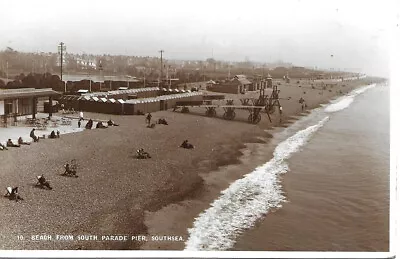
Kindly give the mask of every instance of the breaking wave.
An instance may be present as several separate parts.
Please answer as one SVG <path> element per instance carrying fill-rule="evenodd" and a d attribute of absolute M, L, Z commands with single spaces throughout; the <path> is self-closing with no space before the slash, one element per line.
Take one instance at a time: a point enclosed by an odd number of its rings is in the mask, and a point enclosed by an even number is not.
<path fill-rule="evenodd" d="M 221 196 L 211 204 L 211 207 L 199 215 L 195 220 L 192 228 L 188 230 L 189 234 L 185 250 L 226 250 L 233 247 L 237 236 L 245 230 L 254 226 L 255 222 L 266 214 L 271 208 L 279 208 L 285 200 L 279 178 L 280 174 L 286 173 L 289 169 L 288 165 L 286 161 L 289 157 L 307 143 L 314 133 L 326 123 L 330 118 L 327 116 L 316 124 L 298 132 L 281 143 L 275 148 L 272 159 L 265 164 L 257 168 L 243 178 L 236 181 L 223 191 Z"/>
<path fill-rule="evenodd" d="M 337 99 L 330 104 L 326 106 L 325 110 L 323 111 L 328 112 L 336 112 L 342 110 L 346 108 L 353 102 L 355 97 L 360 94 L 371 88 L 376 86 L 376 84 L 372 84 L 354 90 L 352 91 L 347 95 Z"/>

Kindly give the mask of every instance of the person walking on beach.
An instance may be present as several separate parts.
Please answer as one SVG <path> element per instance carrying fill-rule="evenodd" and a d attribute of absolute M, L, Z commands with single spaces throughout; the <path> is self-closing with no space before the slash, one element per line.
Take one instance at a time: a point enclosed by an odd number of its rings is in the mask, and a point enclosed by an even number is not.
<path fill-rule="evenodd" d="M 78 122 L 78 128 L 82 127 L 81 126 L 81 119 L 79 119 Z"/>
<path fill-rule="evenodd" d="M 83 112 L 81 110 L 79 114 L 80 120 L 83 120 Z"/>
<path fill-rule="evenodd" d="M 302 111 L 303 111 L 305 107 L 304 102 L 305 104 L 305 100 L 301 97 L 299 100 L 299 102 L 301 105 Z"/>
<path fill-rule="evenodd" d="M 146 117 L 146 122 L 149 126 L 150 125 L 152 116 L 149 112 Z"/>

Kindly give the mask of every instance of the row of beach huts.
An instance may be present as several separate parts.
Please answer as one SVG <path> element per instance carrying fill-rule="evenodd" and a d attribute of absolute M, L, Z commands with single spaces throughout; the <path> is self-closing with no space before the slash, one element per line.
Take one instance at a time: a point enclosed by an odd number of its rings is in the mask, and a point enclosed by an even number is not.
<path fill-rule="evenodd" d="M 166 89 L 155 87 L 144 88 L 121 90 L 84 94 L 80 96 L 72 95 L 65 95 L 59 98 L 59 103 L 63 109 L 79 111 L 96 112 L 100 113 L 113 114 L 133 115 L 170 109 L 175 106 L 176 102 L 187 101 L 203 101 L 203 96 L 201 92 L 192 92 L 188 90 L 170 89 Z"/>

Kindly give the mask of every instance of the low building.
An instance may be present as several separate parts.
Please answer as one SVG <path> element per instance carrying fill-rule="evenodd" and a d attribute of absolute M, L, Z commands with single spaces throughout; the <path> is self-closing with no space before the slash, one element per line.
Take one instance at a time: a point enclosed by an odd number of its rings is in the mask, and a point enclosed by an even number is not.
<path fill-rule="evenodd" d="M 39 89 L 31 88 L 20 88 L 18 89 L 10 89 L 0 90 L 0 116 L 2 117 L 2 121 L 6 121 L 8 117 L 13 117 L 25 115 L 31 115 L 34 119 L 37 113 L 38 101 L 39 98 L 48 98 L 49 103 L 53 103 L 53 98 L 59 96 L 60 94 L 50 88 Z M 52 116 L 52 110 L 50 110 L 49 115 Z"/>
<path fill-rule="evenodd" d="M 237 75 L 233 77 L 233 79 L 223 82 L 219 84 L 212 84 L 208 85 L 208 89 L 215 92 L 230 93 L 236 94 L 243 93 L 247 91 L 252 89 L 252 83 L 250 80 L 249 81 L 245 75 Z"/>
<path fill-rule="evenodd" d="M 232 81 L 238 84 L 239 86 L 239 92 L 243 92 L 247 91 L 251 87 L 252 83 L 250 80 L 249 81 L 245 75 L 235 75 Z"/>
<path fill-rule="evenodd" d="M 213 87 L 213 86 L 217 84 L 215 81 L 211 80 L 209 80 L 206 84 L 206 88 L 208 91 L 208 89 Z"/>

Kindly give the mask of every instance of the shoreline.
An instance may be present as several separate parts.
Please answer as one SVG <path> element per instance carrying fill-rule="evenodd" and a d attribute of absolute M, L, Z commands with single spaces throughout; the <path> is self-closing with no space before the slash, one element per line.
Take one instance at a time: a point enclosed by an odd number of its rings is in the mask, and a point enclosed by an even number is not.
<path fill-rule="evenodd" d="M 290 170 L 284 175 L 280 181 L 281 186 L 287 189 L 285 196 L 287 200 L 280 209 L 259 220 L 255 226 L 237 237 L 233 251 L 314 251 L 317 246 L 319 251 L 340 252 L 389 252 L 389 183 L 388 124 L 384 128 L 381 123 L 388 123 L 388 106 L 386 101 L 388 87 L 383 85 L 377 85 L 354 99 L 354 103 L 349 105 L 344 101 L 334 102 L 329 108 L 333 108 L 337 104 L 343 105 L 335 115 L 335 110 L 323 108 L 325 114 L 330 116 L 329 124 L 316 133 L 315 137 L 297 153 L 287 160 Z M 375 99 L 385 99 L 375 108 L 380 112 L 371 111 L 368 104 Z M 380 137 L 380 146 L 375 144 L 374 132 L 386 132 L 385 136 Z M 377 123 L 372 125 L 372 136 L 368 122 L 369 117 L 377 118 Z M 377 157 L 370 149 L 379 149 Z M 374 197 L 374 203 L 369 203 L 370 197 Z M 357 90 L 353 92 L 363 92 Z"/>
<path fill-rule="evenodd" d="M 194 199 L 187 199 L 177 204 L 173 204 L 156 212 L 150 213 L 148 215 L 147 225 L 149 225 L 153 235 L 158 231 L 184 233 L 187 238 L 187 230 L 192 226 L 194 219 L 200 213 L 209 208 L 206 204 L 210 204 L 218 197 L 220 192 L 228 188 L 230 184 L 247 174 L 252 172 L 256 168 L 264 164 L 272 158 L 276 145 L 271 144 L 270 141 L 274 134 L 278 133 L 302 117 L 308 115 L 312 110 L 321 106 L 321 105 L 328 104 L 333 100 L 365 84 L 356 84 L 349 88 L 341 95 L 337 95 L 320 103 L 315 102 L 305 111 L 299 112 L 285 116 L 285 119 L 278 126 L 268 127 L 264 129 L 268 134 L 268 138 L 258 143 L 249 141 L 244 141 L 245 148 L 240 149 L 239 164 L 229 164 L 207 174 L 202 176 L 208 189 L 204 191 L 200 197 L 194 197 Z M 161 246 L 150 243 L 147 243 L 141 246 L 141 249 L 146 250 L 162 249 L 163 250 L 184 250 L 184 243 L 172 243 Z M 264 149 L 263 158 L 251 159 L 251 154 L 257 153 L 259 149 Z M 179 218 L 166 227 L 163 218 L 175 218 Z M 282 184 L 283 195 L 288 195 L 285 184 L 283 176 L 281 180 Z M 213 188 L 209 186 L 218 185 L 219 188 Z M 271 213 L 280 209 L 271 209 Z M 209 177 L 212 175 L 218 175 L 214 177 Z M 233 246 L 232 250 L 236 250 Z"/>
<path fill-rule="evenodd" d="M 251 161 L 251 152 L 256 152 L 257 146 L 267 144 L 272 135 L 264 130 L 280 125 L 275 112 L 272 117 L 272 126 L 265 115 L 259 125 L 253 125 L 240 121 L 229 121 L 186 114 L 169 112 L 154 112 L 154 117 L 164 117 L 174 125 L 167 126 L 157 125 L 156 129 L 145 129 L 144 124 L 144 117 L 114 116 L 93 113 L 98 119 L 112 119 L 122 126 L 108 129 L 85 131 L 78 134 L 63 134 L 59 140 L 48 140 L 35 144 L 40 151 L 32 155 L 27 148 L 0 153 L 6 159 L 4 178 L 11 184 L 17 185 L 19 180 L 32 183 L 33 175 L 45 171 L 49 175 L 61 194 L 53 196 L 49 193 L 24 186 L 20 195 L 30 201 L 23 201 L 23 205 L 10 203 L 5 200 L 0 205 L 4 211 L 8 207 L 12 207 L 23 216 L 21 220 L 12 221 L 3 215 L 3 222 L 0 226 L 7 233 L 13 233 L 16 229 L 9 229 L 5 224 L 20 224 L 17 232 L 31 232 L 58 231 L 77 235 L 83 233 L 142 235 L 170 231 L 164 235 L 183 234 L 182 229 L 187 232 L 183 224 L 173 224 L 175 218 L 180 223 L 192 224 L 194 216 L 208 206 L 207 201 L 212 200 L 233 181 L 240 178 L 264 161 Z M 183 242 L 114 242 L 89 242 L 80 243 L 16 243 L 8 242 L 2 249 L 127 249 L 181 249 L 174 246 L 182 246 Z M 82 177 L 71 186 L 70 179 L 61 179 L 50 172 L 55 168 L 61 168 L 59 164 L 75 155 L 81 155 L 80 165 Z M 301 107 L 293 102 L 282 103 L 284 110 L 283 127 L 271 129 L 278 132 L 296 120 L 295 116 L 302 116 Z M 143 147 L 151 153 L 154 158 L 150 162 L 133 159 L 134 151 L 137 146 Z M 308 110 L 317 107 L 322 103 L 328 103 L 335 94 L 331 92 L 308 101 Z M 303 89 L 293 86 L 289 86 L 290 91 L 284 91 L 285 85 L 280 87 L 282 97 L 287 94 L 297 100 Z M 175 148 L 186 138 L 195 145 L 196 149 L 189 151 Z M 25 223 L 44 218 L 45 227 L 29 226 Z M 346 87 L 346 93 L 365 83 L 361 80 Z M 45 195 L 43 211 L 37 212 L 35 206 Z M 15 161 L 24 156 L 26 165 L 15 166 Z M 58 142 L 63 148 L 57 155 L 53 144 Z M 185 213 L 179 212 L 177 207 L 180 202 L 186 206 Z M 195 204 L 197 211 L 188 211 L 190 201 Z M 117 161 L 107 163 L 114 156 L 120 156 Z M 26 175 L 33 168 L 37 169 L 34 174 Z M 114 185 L 106 184 L 110 179 L 114 181 Z M 44 158 L 45 163 L 39 163 L 39 158 Z M 245 114 L 238 113 L 239 117 L 245 118 Z M 69 210 L 77 215 L 68 215 Z M 65 195 L 66 200 L 58 197 Z M 58 212 L 51 212 L 58 208 Z"/>

